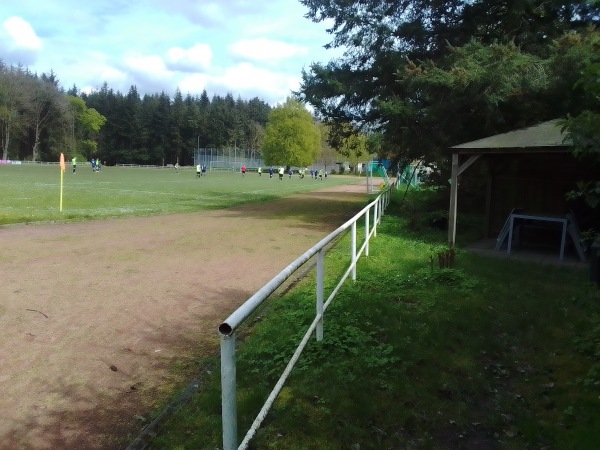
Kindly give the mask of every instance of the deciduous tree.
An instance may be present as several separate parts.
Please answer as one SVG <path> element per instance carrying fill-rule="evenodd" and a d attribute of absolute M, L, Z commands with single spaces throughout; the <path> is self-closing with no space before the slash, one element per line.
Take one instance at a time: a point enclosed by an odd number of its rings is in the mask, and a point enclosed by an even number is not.
<path fill-rule="evenodd" d="M 312 116 L 302 103 L 289 97 L 285 103 L 274 108 L 269 115 L 269 119 L 266 128 L 263 146 L 263 156 L 266 164 L 271 165 L 307 166 L 313 163 L 319 155 L 321 144 L 320 132 Z"/>
<path fill-rule="evenodd" d="M 72 96 L 68 96 L 70 106 L 72 121 L 72 132 L 73 146 L 72 151 L 74 155 L 82 155 L 87 159 L 96 156 L 97 144 L 96 138 L 99 132 L 106 122 L 106 118 L 93 108 L 88 108 L 83 99 Z"/>
<path fill-rule="evenodd" d="M 31 161 L 36 161 L 40 155 L 41 146 L 44 142 L 48 148 L 49 143 L 58 139 L 50 139 L 51 135 L 56 135 L 63 134 L 65 130 L 61 128 L 64 123 L 63 117 L 65 113 L 67 101 L 63 92 L 59 90 L 58 80 L 52 71 L 49 75 L 43 74 L 39 77 L 33 75 L 29 75 L 26 80 L 27 92 L 24 110 L 24 116 L 32 145 Z M 46 148 L 47 151 L 45 156 L 54 159 L 58 157 L 58 149 L 54 149 Z M 46 139 L 42 142 L 42 135 L 45 135 Z"/>
<path fill-rule="evenodd" d="M 9 149 L 15 131 L 24 127 L 24 118 L 22 112 L 26 104 L 26 71 L 21 67 L 5 66 L 0 59 L 0 146 L 2 149 L 2 159 L 6 160 L 9 156 Z"/>

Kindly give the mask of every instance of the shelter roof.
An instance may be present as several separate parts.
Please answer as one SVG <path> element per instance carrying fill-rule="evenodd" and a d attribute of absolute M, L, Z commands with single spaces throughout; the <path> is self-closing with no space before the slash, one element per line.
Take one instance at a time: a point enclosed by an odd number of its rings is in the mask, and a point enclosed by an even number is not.
<path fill-rule="evenodd" d="M 461 144 L 451 147 L 454 153 L 517 153 L 540 152 L 563 152 L 568 151 L 568 147 L 572 146 L 572 143 L 561 130 L 558 118 L 525 128 L 504 133 L 473 141 Z"/>

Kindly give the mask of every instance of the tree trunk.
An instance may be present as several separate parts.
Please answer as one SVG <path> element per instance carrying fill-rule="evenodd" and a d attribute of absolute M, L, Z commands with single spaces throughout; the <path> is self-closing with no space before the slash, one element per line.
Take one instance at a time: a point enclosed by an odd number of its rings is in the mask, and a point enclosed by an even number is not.
<path fill-rule="evenodd" d="M 32 157 L 32 161 L 35 162 L 37 158 L 39 141 L 40 129 L 39 122 L 36 122 L 35 129 L 34 143 L 33 148 Z"/>
<path fill-rule="evenodd" d="M 7 123 L 3 123 L 3 138 L 1 143 L 2 149 L 2 159 L 7 161 L 8 157 L 8 148 L 10 140 L 10 125 Z"/>

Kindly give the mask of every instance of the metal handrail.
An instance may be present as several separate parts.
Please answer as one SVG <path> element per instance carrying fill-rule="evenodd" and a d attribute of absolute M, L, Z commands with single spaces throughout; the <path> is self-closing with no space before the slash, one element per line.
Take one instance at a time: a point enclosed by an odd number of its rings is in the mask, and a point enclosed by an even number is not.
<path fill-rule="evenodd" d="M 393 184 L 352 218 L 339 227 L 299 257 L 253 295 L 224 321 L 218 328 L 220 334 L 221 346 L 222 425 L 223 429 L 223 450 L 246 449 L 270 409 L 313 332 L 315 332 L 317 341 L 323 340 L 323 314 L 349 275 L 355 281 L 357 261 L 361 254 L 369 255 L 369 241 L 372 236 L 376 236 L 377 227 L 390 200 Z M 285 369 L 238 448 L 237 439 L 236 371 L 235 338 L 235 331 L 269 296 L 311 258 L 316 255 L 317 259 L 317 283 L 316 315 Z M 351 254 L 351 262 L 348 268 L 326 301 L 324 303 L 324 259 L 326 246 L 350 227 L 352 235 Z M 361 246 L 357 250 L 356 228 L 357 220 L 365 216 L 365 238 Z M 371 211 L 373 211 L 372 229 L 370 223 Z"/>

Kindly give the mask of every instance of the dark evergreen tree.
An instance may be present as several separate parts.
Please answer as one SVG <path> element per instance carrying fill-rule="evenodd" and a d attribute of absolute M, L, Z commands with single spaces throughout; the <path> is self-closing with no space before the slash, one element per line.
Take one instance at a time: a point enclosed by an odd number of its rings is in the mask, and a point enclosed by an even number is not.
<path fill-rule="evenodd" d="M 171 106 L 169 129 L 169 138 L 168 142 L 175 159 L 174 163 L 185 164 L 192 164 L 193 160 L 192 160 L 189 147 L 184 144 L 183 133 L 186 126 L 185 121 L 185 107 L 182 95 L 179 89 L 177 89 Z"/>
<path fill-rule="evenodd" d="M 193 164 L 193 153 L 196 148 L 216 147 L 248 148 L 257 149 L 270 109 L 266 103 L 256 98 L 249 101 L 239 98 L 235 101 L 231 93 L 223 97 L 216 94 L 211 102 L 206 91 L 196 97 L 189 94 L 184 98 L 178 89 L 172 100 L 165 92 L 146 95 L 141 99 L 136 86 L 131 86 L 126 95 L 110 88 L 106 82 L 97 91 L 81 92 L 74 84 L 66 93 L 60 88 L 57 76 L 52 72 L 38 76 L 21 67 L 5 67 L 0 60 L 0 133 L 3 159 L 10 158 L 56 160 L 62 151 L 85 158 L 99 158 L 109 164 L 183 164 Z M 96 131 L 87 131 L 84 137 L 78 127 L 76 115 L 88 110 L 92 110 L 107 121 Z M 75 98 L 82 102 L 72 102 Z"/>
<path fill-rule="evenodd" d="M 209 120 L 211 104 L 206 90 L 203 91 L 198 101 L 198 116 L 196 124 L 197 124 L 197 146 L 201 148 L 205 148 L 210 146 L 211 139 L 210 136 L 210 122 Z"/>
<path fill-rule="evenodd" d="M 302 73 L 302 84 L 296 96 L 312 105 L 323 120 L 330 122 L 333 140 L 344 140 L 345 123 L 362 126 L 364 130 L 381 132 L 382 146 L 395 159 L 406 162 L 416 157 L 438 162 L 447 146 L 524 125 L 566 112 L 539 90 L 546 73 L 544 63 L 552 52 L 552 40 L 566 32 L 582 32 L 586 26 L 600 21 L 600 6 L 597 2 L 552 0 L 498 1 L 485 0 L 467 1 L 442 1 L 416 0 L 399 2 L 367 0 L 301 0 L 309 9 L 308 17 L 317 22 L 329 20 L 334 24 L 330 28 L 333 38 L 330 47 L 343 47 L 347 50 L 342 57 L 325 64 L 316 63 Z M 451 70 L 461 63 L 463 80 Z M 510 78 L 515 74 L 521 85 L 513 84 Z"/>

